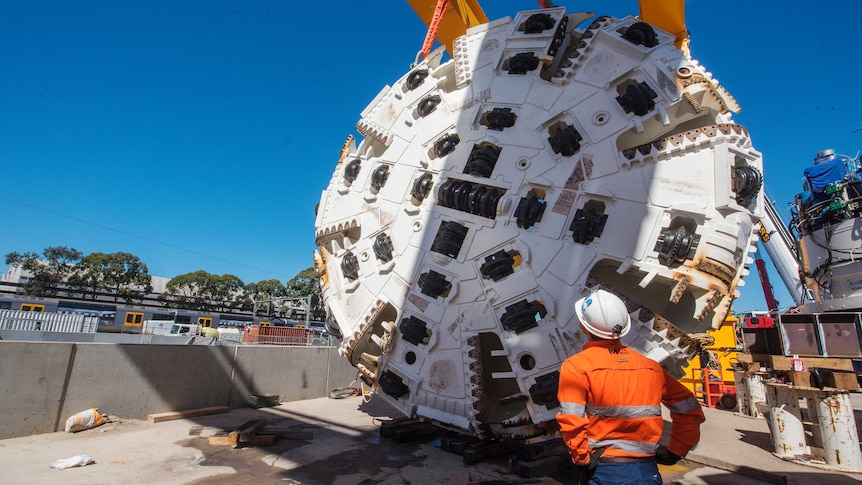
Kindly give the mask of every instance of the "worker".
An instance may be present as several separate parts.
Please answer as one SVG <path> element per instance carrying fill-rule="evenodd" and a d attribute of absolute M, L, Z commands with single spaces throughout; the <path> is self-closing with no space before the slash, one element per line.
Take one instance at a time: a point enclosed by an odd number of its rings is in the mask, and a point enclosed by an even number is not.
<path fill-rule="evenodd" d="M 670 375 L 656 362 L 622 345 L 620 339 L 631 330 L 631 318 L 622 299 L 604 290 L 598 290 L 575 302 L 575 312 L 583 330 L 591 338 L 581 351 L 562 362 L 558 392 L 560 411 L 557 417 L 565 443 L 579 472 L 581 484 L 662 484 L 657 464 L 673 465 L 683 457 L 698 443 L 704 415 L 699 402 L 691 392 Z M 669 408 L 671 420 L 670 438 L 667 446 L 659 445 L 663 430 L 662 403 Z"/>

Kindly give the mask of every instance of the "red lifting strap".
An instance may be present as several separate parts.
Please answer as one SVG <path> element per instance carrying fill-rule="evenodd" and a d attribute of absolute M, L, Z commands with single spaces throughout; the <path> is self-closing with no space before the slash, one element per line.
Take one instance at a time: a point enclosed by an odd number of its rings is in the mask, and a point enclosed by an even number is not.
<path fill-rule="evenodd" d="M 448 0 L 438 0 L 435 11 L 423 44 L 421 52 L 423 60 L 430 52 L 441 23 L 442 18 L 448 5 Z"/>

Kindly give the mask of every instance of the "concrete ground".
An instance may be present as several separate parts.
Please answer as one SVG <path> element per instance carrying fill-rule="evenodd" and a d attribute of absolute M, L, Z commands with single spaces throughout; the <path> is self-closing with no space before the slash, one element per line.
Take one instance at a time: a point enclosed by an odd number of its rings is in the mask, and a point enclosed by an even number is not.
<path fill-rule="evenodd" d="M 367 402 L 361 396 L 343 399 L 316 399 L 286 403 L 273 408 L 233 410 L 229 413 L 153 424 L 137 420 L 121 420 L 78 433 L 55 433 L 0 440 L 0 482 L 20 484 L 170 484 L 205 485 L 280 484 L 386 485 L 407 484 L 450 484 L 577 483 L 569 469 L 529 483 L 512 472 L 506 458 L 489 459 L 471 466 L 464 465 L 462 456 L 440 450 L 439 437 L 398 444 L 379 435 L 380 423 L 398 415 L 380 399 Z M 779 459 L 772 454 L 772 443 L 765 420 L 745 417 L 732 412 L 705 408 L 707 419 L 702 428 L 702 441 L 682 464 L 660 468 L 665 482 L 688 485 L 833 484 L 853 484 L 862 481 L 862 474 L 824 470 Z M 261 415 L 268 420 L 266 432 L 282 436 L 273 446 L 238 448 L 210 445 L 206 437 L 222 429 L 230 430 Z M 52 470 L 52 462 L 79 455 L 90 455 L 95 462 L 87 466 Z M 855 403 L 862 404 L 862 396 L 853 395 Z"/>

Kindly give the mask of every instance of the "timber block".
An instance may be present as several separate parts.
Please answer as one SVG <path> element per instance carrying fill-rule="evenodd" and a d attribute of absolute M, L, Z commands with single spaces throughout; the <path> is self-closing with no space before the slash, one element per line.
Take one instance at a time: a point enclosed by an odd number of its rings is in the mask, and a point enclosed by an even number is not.
<path fill-rule="evenodd" d="M 826 388 L 854 391 L 859 389 L 858 382 L 855 372 L 844 371 L 840 370 L 819 368 L 813 368 L 810 370 L 818 375 L 813 380 L 813 384 L 817 387 L 821 385 Z"/>
<path fill-rule="evenodd" d="M 788 376 L 790 380 L 794 386 L 803 387 L 813 387 L 812 385 L 811 372 L 805 371 L 787 371 Z"/>
<path fill-rule="evenodd" d="M 228 432 L 220 432 L 208 437 L 208 444 L 216 446 L 232 446 L 236 447 L 251 446 L 267 446 L 271 445 L 277 440 L 278 436 L 274 434 L 265 434 L 259 433 L 266 425 L 267 421 L 264 417 L 248 421 L 239 427 Z"/>
<path fill-rule="evenodd" d="M 514 461 L 511 465 L 511 469 L 522 478 L 539 478 L 568 469 L 573 467 L 571 456 L 568 453 L 564 455 L 550 456 L 527 461 Z"/>
<path fill-rule="evenodd" d="M 237 435 L 232 435 L 226 432 L 220 432 L 215 434 L 208 437 L 208 444 L 214 446 L 237 446 Z"/>
<path fill-rule="evenodd" d="M 277 435 L 269 434 L 256 434 L 250 438 L 248 444 L 251 446 L 271 446 L 277 441 L 278 437 Z"/>
<path fill-rule="evenodd" d="M 833 372 L 833 387 L 840 389 L 844 389 L 852 391 L 856 391 L 859 390 L 858 380 L 855 372 Z"/>

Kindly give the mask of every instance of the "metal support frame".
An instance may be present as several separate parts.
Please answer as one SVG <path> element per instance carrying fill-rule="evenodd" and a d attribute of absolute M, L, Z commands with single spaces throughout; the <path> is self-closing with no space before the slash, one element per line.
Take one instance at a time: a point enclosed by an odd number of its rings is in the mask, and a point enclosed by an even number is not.
<path fill-rule="evenodd" d="M 289 301 L 296 301 L 305 300 L 305 324 L 307 329 L 310 322 L 311 302 L 312 295 L 310 294 L 303 297 L 280 297 L 263 299 L 257 300 L 258 299 L 253 300 L 253 315 L 257 316 L 257 312 L 260 306 L 260 303 L 281 303 Z"/>
<path fill-rule="evenodd" d="M 766 402 L 766 390 L 764 386 L 764 377 L 768 374 L 764 372 L 751 372 L 735 371 L 734 374 L 738 403 L 737 410 L 742 414 L 752 417 L 763 417 L 762 410 L 758 405 L 764 406 Z"/>
<path fill-rule="evenodd" d="M 860 452 L 858 433 L 849 392 L 845 390 L 821 390 L 814 388 L 793 386 L 772 382 L 766 382 L 766 402 L 769 410 L 767 418 L 775 449 L 774 454 L 782 459 L 807 465 L 839 470 L 857 472 L 862 471 L 862 452 Z M 807 443 L 806 432 L 810 432 L 812 444 Z M 806 407 L 804 411 L 800 404 L 800 400 L 805 400 Z"/>

